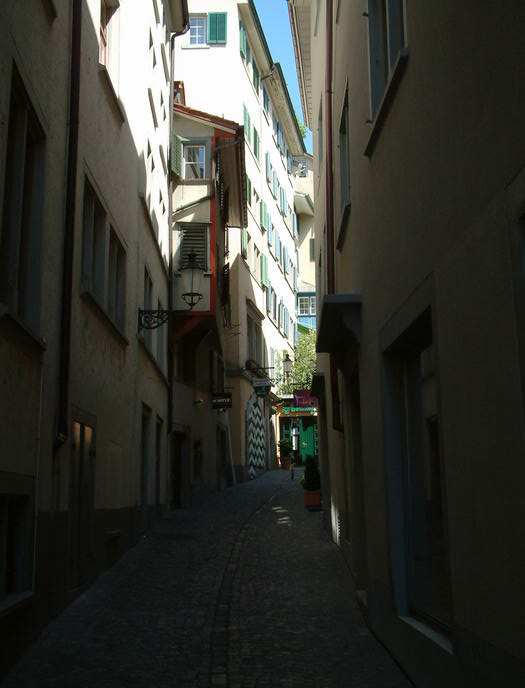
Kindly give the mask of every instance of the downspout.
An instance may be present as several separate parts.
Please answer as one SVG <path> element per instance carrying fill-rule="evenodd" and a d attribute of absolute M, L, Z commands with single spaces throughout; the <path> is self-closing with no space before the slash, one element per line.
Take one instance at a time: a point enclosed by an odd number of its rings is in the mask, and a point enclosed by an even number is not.
<path fill-rule="evenodd" d="M 70 81 L 69 134 L 67 180 L 66 191 L 65 228 L 63 258 L 61 318 L 60 341 L 59 383 L 58 434 L 55 445 L 57 448 L 61 446 L 68 434 L 68 397 L 70 362 L 72 293 L 75 219 L 79 126 L 80 78 L 81 52 L 82 0 L 73 0 L 72 37 L 72 47 Z"/>

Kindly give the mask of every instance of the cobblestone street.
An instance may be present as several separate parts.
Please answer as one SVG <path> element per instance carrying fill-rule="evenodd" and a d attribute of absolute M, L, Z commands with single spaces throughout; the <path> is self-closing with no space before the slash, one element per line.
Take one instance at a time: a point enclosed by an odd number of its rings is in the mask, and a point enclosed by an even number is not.
<path fill-rule="evenodd" d="M 104 687 L 147 686 L 180 688 L 229 687 L 346 688 L 403 687 L 411 685 L 368 630 L 355 603 L 351 580 L 342 557 L 321 527 L 321 513 L 305 511 L 299 479 L 291 481 L 288 471 L 274 471 L 259 479 L 195 501 L 192 510 L 175 512 L 166 518 L 45 630 L 36 644 L 8 676 L 3 685 L 11 687 L 30 686 Z"/>

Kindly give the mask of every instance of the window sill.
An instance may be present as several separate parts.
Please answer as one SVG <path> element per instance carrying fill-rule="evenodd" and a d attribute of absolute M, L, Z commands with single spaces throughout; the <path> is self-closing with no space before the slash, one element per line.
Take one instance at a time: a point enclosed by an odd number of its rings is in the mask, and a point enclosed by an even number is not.
<path fill-rule="evenodd" d="M 32 603 L 35 593 L 30 590 L 22 592 L 16 593 L 7 596 L 0 604 L 0 618 L 4 617 L 14 612 L 18 609 L 28 606 Z"/>
<path fill-rule="evenodd" d="M 81 297 L 85 302 L 89 304 L 102 321 L 115 336 L 122 346 L 129 346 L 129 341 L 117 325 L 112 320 L 109 315 L 90 290 L 85 287 L 81 289 Z"/>
<path fill-rule="evenodd" d="M 42 337 L 22 320 L 18 315 L 9 310 L 9 307 L 5 304 L 0 303 L 0 322 L 4 317 L 12 327 L 13 332 L 17 335 L 22 337 L 24 341 L 36 349 L 38 353 L 44 352 L 48 346 L 46 340 Z"/>
<path fill-rule="evenodd" d="M 151 362 L 157 373 L 161 379 L 163 383 L 167 386 L 169 385 L 168 380 L 166 375 L 162 369 L 153 353 L 144 339 L 143 336 L 139 336 L 139 340 L 145 353 Z"/>
<path fill-rule="evenodd" d="M 122 125 L 126 119 L 124 109 L 119 97 L 118 96 L 114 87 L 111 77 L 107 68 L 104 64 L 99 63 L 98 67 L 100 76 L 103 81 L 116 114 L 120 120 Z"/>
<path fill-rule="evenodd" d="M 185 45 L 181 46 L 181 49 L 186 50 L 205 50 L 210 49 L 210 45 L 206 44 L 201 45 L 197 44 L 198 45 Z"/>
<path fill-rule="evenodd" d="M 351 210 L 351 202 L 347 202 L 342 209 L 337 238 L 336 246 L 337 250 L 341 251 L 343 247 L 346 237 L 348 220 L 350 216 Z"/>
<path fill-rule="evenodd" d="M 433 628 L 411 616 L 399 616 L 398 618 L 403 622 L 410 626 L 440 646 L 444 650 L 451 655 L 453 655 L 453 646 L 451 640 L 446 636 Z"/>
<path fill-rule="evenodd" d="M 378 107 L 374 120 L 373 120 L 369 137 L 364 153 L 365 156 L 370 157 L 374 149 L 387 116 L 408 61 L 408 49 L 402 48 L 399 54 L 389 79 L 386 85 L 383 97 Z"/>

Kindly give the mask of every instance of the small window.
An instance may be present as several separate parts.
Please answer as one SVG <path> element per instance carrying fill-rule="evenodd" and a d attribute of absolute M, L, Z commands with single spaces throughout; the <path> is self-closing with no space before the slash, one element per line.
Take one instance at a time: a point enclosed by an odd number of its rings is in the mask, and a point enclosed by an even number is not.
<path fill-rule="evenodd" d="M 109 257 L 108 282 L 108 313 L 111 319 L 121 331 L 124 329 L 125 305 L 125 285 L 126 281 L 125 266 L 125 252 L 113 228 L 111 228 L 110 234 Z"/>
<path fill-rule="evenodd" d="M 299 315 L 305 316 L 309 315 L 309 297 L 301 296 L 299 297 L 298 298 L 298 303 Z"/>
<path fill-rule="evenodd" d="M 316 298 L 315 296 L 311 296 L 310 299 L 310 313 L 311 315 L 315 315 L 316 313 Z"/>
<path fill-rule="evenodd" d="M 253 131 L 253 148 L 254 154 L 257 160 L 258 161 L 259 161 L 260 153 L 260 141 L 258 132 L 256 128 L 254 126 Z"/>
<path fill-rule="evenodd" d="M 153 310 L 153 289 L 152 280 L 146 267 L 144 271 L 144 275 L 143 296 L 144 310 Z M 152 340 L 152 330 L 146 328 L 143 332 L 144 340 L 148 347 L 151 348 Z"/>
<path fill-rule="evenodd" d="M 86 178 L 85 184 L 83 218 L 83 250 L 82 273 L 82 284 L 95 298 L 101 306 L 104 302 L 105 253 L 106 221 L 106 212 Z"/>
<path fill-rule="evenodd" d="M 244 135 L 246 140 L 251 146 L 251 119 L 247 109 L 245 105 L 243 105 L 243 113 Z"/>
<path fill-rule="evenodd" d="M 269 118 L 270 115 L 270 101 L 268 93 L 265 87 L 263 85 L 262 89 L 263 95 L 263 105 L 264 111 Z"/>
<path fill-rule="evenodd" d="M 7 150 L 2 222 L 0 240 L 0 301 L 6 304 L 27 324 L 36 331 L 38 325 L 40 294 L 40 262 L 43 201 L 44 197 L 45 137 L 17 72 L 13 67 L 13 74 L 7 134 Z"/>
<path fill-rule="evenodd" d="M 368 7 L 369 35 L 371 113 L 374 118 L 381 102 L 387 83 L 401 50 L 405 46 L 403 0 L 369 0 Z"/>
<path fill-rule="evenodd" d="M 348 91 L 346 91 L 339 129 L 339 144 L 340 190 L 340 194 L 341 210 L 350 203 L 350 167 L 349 144 L 349 139 L 348 102 Z"/>
<path fill-rule="evenodd" d="M 252 81 L 255 89 L 257 93 L 257 95 L 259 94 L 260 80 L 260 74 L 254 59 L 252 57 Z"/>
<path fill-rule="evenodd" d="M 205 145 L 197 144 L 184 144 L 183 149 L 184 175 L 184 180 L 197 180 L 205 178 L 206 160 L 206 149 Z"/>
<path fill-rule="evenodd" d="M 314 238 L 310 238 L 309 242 L 310 254 L 310 262 L 315 262 L 315 240 Z"/>
<path fill-rule="evenodd" d="M 189 21 L 190 19 L 189 46 L 202 46 L 207 44 L 206 35 L 207 22 L 205 15 L 190 15 Z"/>

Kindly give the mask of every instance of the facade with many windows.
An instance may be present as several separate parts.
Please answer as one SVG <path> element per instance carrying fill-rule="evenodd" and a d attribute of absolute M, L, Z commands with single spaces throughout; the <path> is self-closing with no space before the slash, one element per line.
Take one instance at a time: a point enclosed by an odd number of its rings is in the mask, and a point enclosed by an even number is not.
<path fill-rule="evenodd" d="M 367 622 L 418 687 L 520 685 L 525 684 L 525 636 L 523 624 L 525 562 L 522 553 L 525 513 L 523 494 L 525 435 L 523 392 L 525 153 L 522 114 L 525 104 L 521 84 L 525 61 L 522 38 L 525 10 L 522 2 L 489 5 L 375 0 L 364 2 L 290 0 L 289 7 L 306 122 L 314 129 L 315 255 L 317 295 L 317 370 L 312 388 L 319 401 L 319 438 L 325 523 L 347 560 Z"/>
<path fill-rule="evenodd" d="M 305 152 L 280 66 L 272 61 L 253 2 L 229 0 L 219 3 L 208 0 L 189 1 L 190 32 L 178 46 L 176 54 L 176 79 L 184 83 L 186 105 L 243 124 L 245 144 L 245 188 L 247 208 L 247 224 L 240 229 L 230 228 L 228 232 L 228 258 L 230 267 L 231 317 L 225 336 L 225 351 L 227 383 L 232 392 L 233 404 L 230 414 L 233 456 L 237 479 L 244 479 L 274 465 L 275 427 L 270 414 L 272 396 L 258 397 L 253 384 L 254 379 L 269 378 L 276 381 L 284 353 L 292 354 L 297 335 L 296 297 L 298 275 L 297 228 L 294 206 L 294 157 Z"/>
<path fill-rule="evenodd" d="M 152 0 L 138 4 L 108 0 L 39 1 L 32 3 L 3 3 L 0 12 L 0 119 L 4 124 L 0 138 L 0 432 L 0 673 L 48 620 L 118 558 L 170 506 L 168 332 L 166 328 L 138 329 L 138 309 L 163 310 L 169 306 L 170 225 L 171 35 L 189 23 L 182 0 Z"/>

